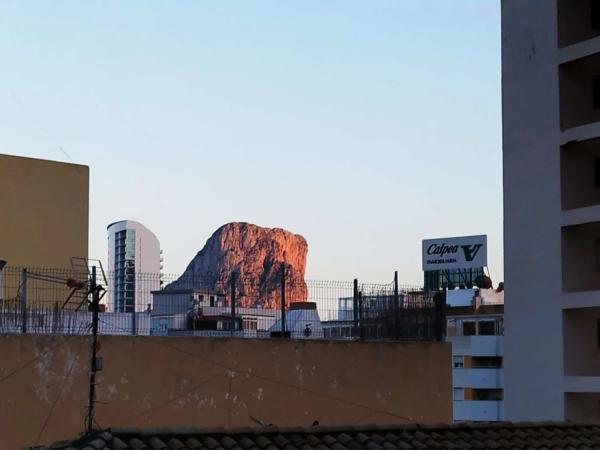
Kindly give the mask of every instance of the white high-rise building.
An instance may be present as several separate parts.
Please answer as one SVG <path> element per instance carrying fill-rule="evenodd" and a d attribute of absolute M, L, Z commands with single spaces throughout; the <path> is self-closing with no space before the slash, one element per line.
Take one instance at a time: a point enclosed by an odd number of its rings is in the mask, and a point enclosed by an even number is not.
<path fill-rule="evenodd" d="M 505 418 L 512 421 L 547 420 L 600 420 L 600 0 L 502 0 L 503 165 L 504 169 L 504 227 L 506 300 L 505 309 Z"/>
<path fill-rule="evenodd" d="M 109 281 L 108 304 L 109 311 L 122 312 L 143 311 L 152 306 L 152 291 L 160 289 L 162 264 L 162 254 L 157 237 L 141 223 L 130 220 L 125 220 L 109 224 L 108 229 L 108 272 L 107 276 Z"/>

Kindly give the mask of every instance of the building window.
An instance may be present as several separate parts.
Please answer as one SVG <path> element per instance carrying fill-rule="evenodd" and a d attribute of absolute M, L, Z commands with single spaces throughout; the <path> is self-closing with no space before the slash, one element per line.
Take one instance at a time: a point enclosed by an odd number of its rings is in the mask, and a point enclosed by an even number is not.
<path fill-rule="evenodd" d="M 596 110 L 600 108 L 600 77 L 594 77 L 593 80 L 593 106 Z"/>
<path fill-rule="evenodd" d="M 496 333 L 496 322 L 494 321 L 480 321 L 478 325 L 479 325 L 479 335 L 495 335 Z"/>
<path fill-rule="evenodd" d="M 590 0 L 591 26 L 594 29 L 600 29 L 600 2 L 597 0 Z"/>
<path fill-rule="evenodd" d="M 503 389 L 473 389 L 473 399 L 480 401 L 503 401 Z"/>
<path fill-rule="evenodd" d="M 463 335 L 467 336 L 472 335 L 476 335 L 476 322 L 472 321 L 467 321 L 463 322 Z"/>
<path fill-rule="evenodd" d="M 464 388 L 454 388 L 453 391 L 453 400 L 456 401 L 460 401 L 464 400 Z"/>
<path fill-rule="evenodd" d="M 453 319 L 448 319 L 447 324 L 447 334 L 445 334 L 449 337 L 453 337 L 457 335 L 456 330 L 456 321 Z"/>
<path fill-rule="evenodd" d="M 597 319 L 597 347 L 600 348 L 600 319 Z"/>
<path fill-rule="evenodd" d="M 502 368 L 502 364 L 503 360 L 502 357 L 494 356 L 473 356 L 471 363 L 471 367 L 476 368 Z"/>
<path fill-rule="evenodd" d="M 216 296 L 212 295 L 210 297 L 210 307 L 214 307 L 215 305 L 215 297 Z"/>
<path fill-rule="evenodd" d="M 246 317 L 244 318 L 243 319 L 243 329 L 246 330 L 257 330 L 257 318 L 250 318 Z"/>
<path fill-rule="evenodd" d="M 453 356 L 453 368 L 464 368 L 464 356 Z"/>

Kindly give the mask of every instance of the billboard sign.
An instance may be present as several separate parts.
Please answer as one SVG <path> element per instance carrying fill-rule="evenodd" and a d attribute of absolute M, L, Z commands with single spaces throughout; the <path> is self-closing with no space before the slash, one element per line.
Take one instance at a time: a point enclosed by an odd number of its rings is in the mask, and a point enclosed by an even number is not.
<path fill-rule="evenodd" d="M 487 266 L 487 235 L 480 235 L 476 236 L 470 236 L 422 240 L 422 265 L 423 271 L 478 268 Z"/>

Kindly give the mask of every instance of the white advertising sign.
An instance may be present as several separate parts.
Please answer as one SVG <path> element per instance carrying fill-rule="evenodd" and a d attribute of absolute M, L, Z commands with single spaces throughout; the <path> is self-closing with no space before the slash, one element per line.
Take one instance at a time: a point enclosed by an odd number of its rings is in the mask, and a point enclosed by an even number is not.
<path fill-rule="evenodd" d="M 447 238 L 422 240 L 422 267 L 424 271 L 477 268 L 487 266 L 487 235 L 480 235 L 476 236 L 470 236 Z"/>

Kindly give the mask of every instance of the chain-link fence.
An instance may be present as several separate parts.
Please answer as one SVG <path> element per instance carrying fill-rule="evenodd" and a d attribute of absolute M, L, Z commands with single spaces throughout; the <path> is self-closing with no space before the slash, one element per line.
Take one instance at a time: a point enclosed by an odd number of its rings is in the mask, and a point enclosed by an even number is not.
<path fill-rule="evenodd" d="M 0 333 L 90 334 L 92 319 L 90 286 L 97 283 L 103 287 L 98 318 L 99 334 L 186 336 L 228 336 L 258 338 L 287 337 L 302 339 L 393 339 L 442 339 L 444 327 L 444 299 L 441 292 L 429 293 L 416 286 L 399 285 L 397 278 L 389 284 L 362 283 L 357 280 L 347 282 L 306 280 L 289 276 L 284 266 L 277 277 L 266 278 L 261 274 L 231 273 L 217 277 L 174 276 L 161 274 L 110 272 L 96 271 L 93 284 L 90 270 L 24 269 L 8 267 L 0 272 Z"/>

